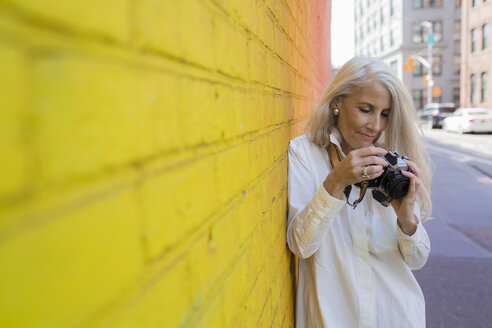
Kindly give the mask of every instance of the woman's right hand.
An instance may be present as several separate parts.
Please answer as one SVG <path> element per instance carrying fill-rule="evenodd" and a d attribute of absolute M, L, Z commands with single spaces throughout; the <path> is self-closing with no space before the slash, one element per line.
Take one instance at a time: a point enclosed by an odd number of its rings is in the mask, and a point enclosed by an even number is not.
<path fill-rule="evenodd" d="M 327 176 L 323 184 L 324 187 L 330 195 L 339 199 L 344 199 L 343 191 L 346 186 L 359 182 L 367 180 L 371 180 L 380 176 L 384 172 L 383 167 L 388 165 L 387 161 L 382 158 L 376 156 L 376 155 L 383 156 L 388 152 L 380 147 L 367 147 L 365 148 L 357 149 L 350 152 Z M 365 167 L 368 178 L 363 176 Z"/>

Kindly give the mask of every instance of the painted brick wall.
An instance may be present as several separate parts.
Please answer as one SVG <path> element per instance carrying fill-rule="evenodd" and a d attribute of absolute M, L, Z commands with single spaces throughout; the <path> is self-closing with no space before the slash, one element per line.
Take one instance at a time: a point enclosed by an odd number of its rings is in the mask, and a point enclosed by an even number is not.
<path fill-rule="evenodd" d="M 294 326 L 291 256 L 286 246 L 286 194 L 288 141 L 300 133 L 313 102 L 329 78 L 329 0 L 304 1 L 298 0 L 102 0 L 98 1 L 0 0 L 0 140 L 2 177 L 0 187 L 0 326 L 5 327 L 209 327 Z"/>

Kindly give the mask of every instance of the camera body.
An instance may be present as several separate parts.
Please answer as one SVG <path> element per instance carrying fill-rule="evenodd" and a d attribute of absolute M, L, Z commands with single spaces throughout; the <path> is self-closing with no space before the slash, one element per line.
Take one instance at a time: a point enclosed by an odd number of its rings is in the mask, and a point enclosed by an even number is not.
<path fill-rule="evenodd" d="M 384 172 L 378 178 L 357 183 L 355 185 L 360 187 L 363 183 L 367 183 L 367 187 L 377 189 L 383 192 L 393 199 L 399 199 L 403 198 L 407 195 L 410 183 L 410 179 L 403 175 L 400 171 L 410 171 L 403 159 L 409 160 L 409 157 L 405 156 L 399 157 L 399 153 L 390 151 L 383 156 L 377 156 L 386 160 L 389 165 L 384 168 Z"/>

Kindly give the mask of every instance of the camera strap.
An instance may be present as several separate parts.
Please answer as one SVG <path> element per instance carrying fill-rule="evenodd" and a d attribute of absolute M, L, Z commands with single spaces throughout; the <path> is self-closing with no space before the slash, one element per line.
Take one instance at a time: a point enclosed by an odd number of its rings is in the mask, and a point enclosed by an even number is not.
<path fill-rule="evenodd" d="M 344 188 L 344 192 L 346 199 L 347 204 L 351 206 L 355 209 L 357 206 L 363 199 L 368 188 L 368 182 L 364 180 L 361 184 L 359 198 L 351 204 L 349 200 L 349 196 L 352 189 L 352 185 L 349 185 Z M 329 159 L 332 171 L 342 160 L 342 157 L 337 147 L 331 142 L 330 142 L 328 146 Z M 372 192 L 373 196 L 379 203 L 385 207 L 389 205 L 392 200 L 392 198 L 388 195 L 382 191 L 378 190 L 373 190 Z"/>

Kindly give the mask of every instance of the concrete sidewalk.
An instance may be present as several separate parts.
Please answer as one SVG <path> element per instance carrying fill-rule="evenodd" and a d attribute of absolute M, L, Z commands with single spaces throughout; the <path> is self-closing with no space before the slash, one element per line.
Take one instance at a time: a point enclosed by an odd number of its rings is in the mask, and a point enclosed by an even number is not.
<path fill-rule="evenodd" d="M 434 129 L 432 130 L 424 129 L 424 133 L 429 141 L 429 152 L 440 152 L 448 155 L 454 160 L 461 162 L 465 162 L 469 165 L 489 178 L 492 179 L 492 134 L 470 134 L 460 135 L 439 130 Z"/>
<path fill-rule="evenodd" d="M 429 139 L 443 144 L 452 146 L 466 150 L 471 152 L 479 156 L 484 156 L 492 160 L 492 134 L 459 134 L 447 132 L 439 129 L 424 129 L 424 135 Z"/>

